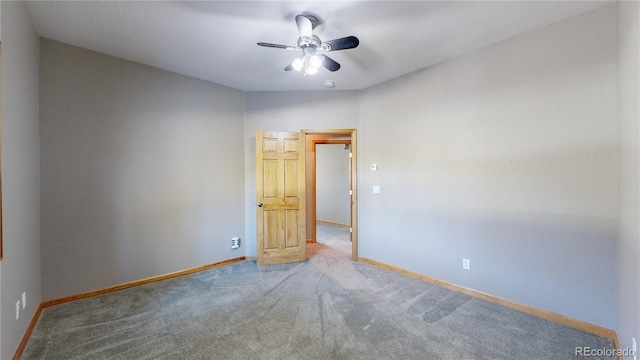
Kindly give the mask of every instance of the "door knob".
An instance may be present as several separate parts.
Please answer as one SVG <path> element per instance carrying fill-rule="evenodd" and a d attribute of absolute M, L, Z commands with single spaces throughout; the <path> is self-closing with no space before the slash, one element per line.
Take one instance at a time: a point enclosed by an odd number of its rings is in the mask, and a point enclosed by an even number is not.
<path fill-rule="evenodd" d="M 262 202 L 258 202 L 256 205 L 259 207 L 263 207 L 264 204 Z"/>

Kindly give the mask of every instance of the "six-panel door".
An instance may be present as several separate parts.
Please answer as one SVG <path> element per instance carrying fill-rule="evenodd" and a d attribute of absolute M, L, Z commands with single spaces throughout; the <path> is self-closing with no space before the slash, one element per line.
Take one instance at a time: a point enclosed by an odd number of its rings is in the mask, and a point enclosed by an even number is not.
<path fill-rule="evenodd" d="M 303 133 L 278 132 L 270 131 L 257 131 L 256 140 L 257 223 L 257 259 L 258 265 L 276 264 L 306 261 L 305 172 L 305 137 Z"/>

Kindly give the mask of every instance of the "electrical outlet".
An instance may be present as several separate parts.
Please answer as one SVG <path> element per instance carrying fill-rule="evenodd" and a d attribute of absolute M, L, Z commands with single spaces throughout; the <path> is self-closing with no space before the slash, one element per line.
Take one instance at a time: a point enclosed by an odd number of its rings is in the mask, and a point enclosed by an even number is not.
<path fill-rule="evenodd" d="M 633 360 L 637 360 L 637 348 L 636 339 L 634 338 L 632 338 L 632 348 L 634 356 Z"/>
<path fill-rule="evenodd" d="M 25 309 L 26 307 L 26 292 L 23 292 L 22 295 L 22 309 Z"/>
<path fill-rule="evenodd" d="M 470 270 L 470 259 L 467 259 L 463 258 L 463 264 L 462 266 L 464 270 Z"/>
<path fill-rule="evenodd" d="M 20 315 L 20 312 L 21 302 L 19 299 L 16 303 L 16 320 L 18 320 Z"/>
<path fill-rule="evenodd" d="M 231 249 L 238 249 L 240 247 L 241 241 L 239 237 L 233 237 L 231 241 Z"/>

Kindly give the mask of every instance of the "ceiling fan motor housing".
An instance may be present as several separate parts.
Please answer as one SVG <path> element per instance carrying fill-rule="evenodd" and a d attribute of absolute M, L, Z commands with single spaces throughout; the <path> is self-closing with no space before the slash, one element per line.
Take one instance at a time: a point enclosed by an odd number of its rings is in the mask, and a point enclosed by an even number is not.
<path fill-rule="evenodd" d="M 298 39 L 298 46 L 301 48 L 309 47 L 310 46 L 316 48 L 320 46 L 321 42 L 321 41 L 317 35 L 313 35 L 312 38 L 306 37 L 308 36 L 303 36 Z"/>

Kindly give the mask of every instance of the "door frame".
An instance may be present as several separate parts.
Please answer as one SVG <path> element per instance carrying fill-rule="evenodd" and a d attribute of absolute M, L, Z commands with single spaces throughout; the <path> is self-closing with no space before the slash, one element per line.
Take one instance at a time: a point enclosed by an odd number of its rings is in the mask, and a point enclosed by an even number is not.
<path fill-rule="evenodd" d="M 307 211 L 309 210 L 310 217 L 317 220 L 317 167 L 316 163 L 317 157 L 317 145 L 328 144 L 351 144 L 351 140 L 347 138 L 339 140 L 333 139 L 311 139 L 310 142 L 313 154 L 309 165 L 311 170 L 311 185 L 309 189 L 312 193 Z M 306 240 L 309 242 L 317 242 L 317 228 L 316 221 L 312 221 L 308 228 L 311 229 L 311 239 Z M 349 183 L 351 180 L 351 169 L 349 169 Z M 348 184 L 351 191 L 351 183 Z M 349 209 L 349 215 L 351 215 L 351 209 Z M 349 226 L 351 226 L 351 219 L 349 222 Z M 349 161 L 351 165 L 351 157 Z M 308 180 L 306 184 L 310 184 Z"/>
<path fill-rule="evenodd" d="M 311 183 L 311 208 L 312 220 L 311 224 L 312 232 L 312 237 L 311 242 L 316 242 L 316 224 L 315 220 L 316 214 L 316 154 L 315 150 L 316 144 L 350 144 L 350 151 L 351 155 L 350 162 L 350 188 L 352 192 L 351 197 L 350 222 L 352 249 L 352 261 L 358 261 L 358 240 L 357 221 L 358 217 L 357 198 L 358 191 L 357 172 L 357 133 L 356 129 L 332 129 L 328 130 L 301 130 L 305 135 L 307 141 L 312 144 L 311 173 L 311 179 L 308 178 L 309 174 L 306 175 L 306 184 Z M 313 135 L 323 135 L 323 139 L 309 139 Z M 309 155 L 309 147 L 307 146 L 305 152 Z"/>

